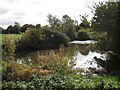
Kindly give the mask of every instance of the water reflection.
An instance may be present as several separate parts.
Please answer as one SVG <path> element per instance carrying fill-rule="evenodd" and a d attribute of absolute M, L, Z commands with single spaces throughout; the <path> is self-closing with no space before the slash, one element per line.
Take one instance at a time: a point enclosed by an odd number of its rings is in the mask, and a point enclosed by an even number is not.
<path fill-rule="evenodd" d="M 92 46 L 94 45 L 88 44 L 81 44 L 77 45 L 72 45 L 69 47 L 64 49 L 66 50 L 64 51 L 66 56 L 70 58 L 76 59 L 75 60 L 76 65 L 72 68 L 81 68 L 85 69 L 90 67 L 94 68 L 98 68 L 98 66 L 95 60 L 93 59 L 95 56 L 99 58 L 103 58 L 103 59 L 105 58 L 105 54 L 101 54 L 100 51 L 96 51 L 94 47 Z M 24 54 L 26 53 L 21 54 L 21 53 L 16 55 L 17 61 L 17 62 L 27 64 L 37 64 L 37 52 L 39 51 L 35 51 L 33 52 L 28 53 Z M 50 52 L 51 50 L 41 50 L 38 52 L 43 53 Z M 53 50 L 56 54 L 57 53 L 60 51 L 58 50 Z"/>
<path fill-rule="evenodd" d="M 90 67 L 95 68 L 101 68 L 99 67 L 98 67 L 97 62 L 93 59 L 95 56 L 101 58 L 105 55 L 95 52 L 88 51 L 90 52 L 86 55 L 82 55 L 79 51 L 76 57 L 77 58 L 76 61 L 76 66 L 73 67 L 75 68 L 79 68 L 77 67 L 81 68 L 86 69 Z"/>

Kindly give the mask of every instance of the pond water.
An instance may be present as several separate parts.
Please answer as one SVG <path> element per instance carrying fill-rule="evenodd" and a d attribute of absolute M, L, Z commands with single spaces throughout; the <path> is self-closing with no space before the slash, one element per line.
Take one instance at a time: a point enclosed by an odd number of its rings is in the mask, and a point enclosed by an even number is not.
<path fill-rule="evenodd" d="M 76 65 L 72 68 L 81 68 L 86 69 L 90 67 L 93 68 L 100 68 L 102 67 L 98 67 L 97 63 L 94 59 L 95 56 L 99 58 L 105 59 L 105 54 L 100 51 L 95 50 L 94 45 L 93 47 L 93 43 L 95 43 L 95 41 L 86 41 L 88 42 L 84 41 L 74 41 L 74 44 L 73 42 L 69 42 L 72 44 L 68 47 L 64 49 L 66 50 L 64 51 L 65 55 L 66 56 L 73 59 L 74 60 Z M 21 53 L 16 55 L 16 58 L 18 63 L 31 64 L 37 64 L 37 57 L 38 51 L 33 51 L 35 52 L 25 53 Z M 44 53 L 49 52 L 52 50 L 40 50 L 39 53 Z M 56 49 L 52 51 L 56 52 L 54 53 L 58 53 L 60 51 Z M 75 43 L 76 42 L 78 43 Z"/>

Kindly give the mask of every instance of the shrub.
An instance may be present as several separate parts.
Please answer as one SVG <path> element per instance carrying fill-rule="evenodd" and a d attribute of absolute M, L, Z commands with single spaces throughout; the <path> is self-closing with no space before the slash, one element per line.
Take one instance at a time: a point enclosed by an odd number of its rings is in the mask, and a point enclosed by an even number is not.
<path fill-rule="evenodd" d="M 49 30 L 45 30 L 44 29 L 43 34 L 45 37 L 44 46 L 48 48 L 59 48 L 59 47 L 61 44 L 65 46 L 68 46 L 69 39 L 68 36 L 67 36 L 63 33 L 55 31 Z"/>
<path fill-rule="evenodd" d="M 60 44 L 63 44 L 64 46 L 68 46 L 69 39 L 65 34 L 55 31 L 49 30 L 45 30 L 41 28 L 31 28 L 31 29 L 26 31 L 19 43 L 17 45 L 17 49 L 19 50 L 23 49 L 21 50 L 33 50 L 44 49 L 59 48 Z"/>
<path fill-rule="evenodd" d="M 17 45 L 17 49 L 19 50 L 20 49 L 26 50 L 24 49 L 28 50 L 32 49 L 30 50 L 34 49 L 38 49 L 40 46 L 42 39 L 42 31 L 39 29 L 34 28 L 30 28 L 30 30 L 27 30 L 20 41 Z"/>
<path fill-rule="evenodd" d="M 85 32 L 78 32 L 77 37 L 78 40 L 86 40 L 90 39 L 88 34 Z"/>
<path fill-rule="evenodd" d="M 3 80 L 15 80 L 19 79 L 23 80 L 28 79 L 32 76 L 34 75 L 35 76 L 41 76 L 44 75 L 42 76 L 47 75 L 51 72 L 47 70 L 43 70 L 38 67 L 34 67 L 28 66 L 21 64 L 19 64 L 13 61 L 8 61 L 10 62 L 3 62 L 2 68 L 3 68 L 2 76 Z"/>
<path fill-rule="evenodd" d="M 14 57 L 15 53 L 14 55 L 16 48 L 16 39 L 15 41 L 11 35 L 7 36 L 9 37 L 5 37 L 4 42 L 2 46 L 3 46 L 2 53 L 2 57 L 3 55 L 2 59 L 5 60 L 12 60 L 10 59 L 14 60 Z"/>

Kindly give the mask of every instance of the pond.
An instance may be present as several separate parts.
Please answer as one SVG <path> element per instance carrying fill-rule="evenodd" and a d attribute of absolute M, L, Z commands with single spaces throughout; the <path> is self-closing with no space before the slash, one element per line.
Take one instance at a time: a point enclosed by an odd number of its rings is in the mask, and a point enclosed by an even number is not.
<path fill-rule="evenodd" d="M 94 59 L 95 55 L 98 59 L 99 58 L 105 59 L 105 54 L 103 53 L 101 53 L 101 51 L 95 49 L 93 44 L 97 42 L 95 41 L 74 41 L 69 43 L 71 43 L 71 45 L 69 47 L 65 48 L 64 53 L 65 53 L 65 57 L 66 56 L 73 59 L 76 65 L 72 68 L 81 68 L 86 69 L 90 67 L 93 68 L 101 68 Z M 52 50 L 41 50 L 40 51 L 36 51 L 28 53 L 21 53 L 16 55 L 16 58 L 18 63 L 31 64 L 37 64 L 37 56 L 38 52 L 41 53 L 51 52 Z M 58 53 L 59 51 L 60 50 L 57 49 L 53 50 L 55 53 Z"/>

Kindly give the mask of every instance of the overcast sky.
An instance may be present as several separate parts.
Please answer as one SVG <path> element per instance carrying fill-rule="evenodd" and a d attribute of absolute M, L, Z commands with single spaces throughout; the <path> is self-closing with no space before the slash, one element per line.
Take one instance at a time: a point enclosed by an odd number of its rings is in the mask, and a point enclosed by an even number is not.
<path fill-rule="evenodd" d="M 16 22 L 20 23 L 22 25 L 27 23 L 28 24 L 36 24 L 41 23 L 39 24 L 44 25 L 48 24 L 47 21 L 47 15 L 50 14 L 58 16 L 58 18 L 60 18 L 64 15 L 66 14 L 68 15 L 74 20 L 80 21 L 79 16 L 80 15 L 84 15 L 85 13 L 89 15 L 89 20 L 92 16 L 90 8 L 88 8 L 88 6 L 92 7 L 92 4 L 93 6 L 95 2 L 98 3 L 99 1 L 101 2 L 106 0 L 0 0 L 0 27 L 6 28 L 9 25 L 13 25 L 15 21 Z"/>

